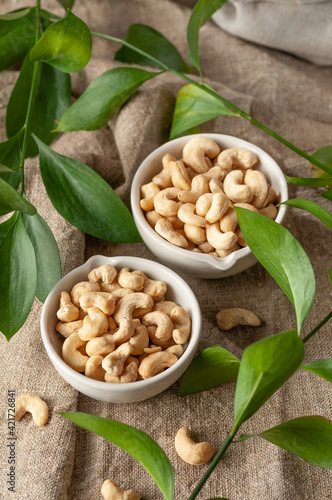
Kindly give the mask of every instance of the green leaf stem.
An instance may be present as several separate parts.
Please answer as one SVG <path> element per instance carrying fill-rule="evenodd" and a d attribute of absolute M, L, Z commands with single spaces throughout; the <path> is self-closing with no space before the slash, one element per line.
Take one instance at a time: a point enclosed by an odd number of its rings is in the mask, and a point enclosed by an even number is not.
<path fill-rule="evenodd" d="M 241 208 L 235 208 L 237 213 L 241 230 L 248 245 L 258 260 L 275 280 L 284 292 L 294 306 L 296 312 L 298 333 L 300 334 L 302 325 L 312 306 L 315 295 L 315 279 L 313 270 L 310 262 L 302 247 L 290 232 L 281 225 L 258 213 Z"/>
<path fill-rule="evenodd" d="M 170 140 L 180 136 L 200 124 L 219 116 L 239 116 L 223 103 L 217 100 L 212 96 L 201 89 L 192 84 L 188 84 L 181 88 L 178 92 L 174 111 L 171 131 L 170 136 Z"/>
<path fill-rule="evenodd" d="M 141 241 L 139 234 L 129 211 L 107 182 L 91 168 L 78 161 L 55 152 L 34 135 L 33 136 L 39 148 L 40 158 L 40 170 L 47 193 L 56 210 L 70 223 L 84 232 L 108 241 L 133 242 Z"/>
<path fill-rule="evenodd" d="M 91 32 L 86 24 L 68 9 L 67 17 L 55 22 L 45 30 L 41 37 L 31 50 L 30 57 L 32 62 L 40 61 L 44 61 L 57 69 L 66 73 L 72 73 L 80 70 L 87 64 L 91 57 L 92 41 Z"/>
<path fill-rule="evenodd" d="M 332 214 L 322 207 L 316 203 L 312 201 L 305 199 L 299 198 L 294 199 L 290 199 L 280 204 L 282 204 L 290 206 L 304 210 L 312 214 L 320 220 L 332 231 Z"/>
<path fill-rule="evenodd" d="M 145 468 L 157 485 L 162 493 L 165 500 L 172 500 L 174 489 L 174 476 L 172 467 L 167 457 L 159 445 L 146 434 L 129 425 L 112 420 L 84 413 L 77 413 L 63 412 L 62 415 L 75 424 L 84 429 L 89 430 L 115 444 L 128 453 Z"/>
<path fill-rule="evenodd" d="M 332 185 L 332 177 L 324 176 L 317 178 L 310 178 L 290 177 L 286 175 L 285 176 L 286 180 L 288 184 L 299 185 L 303 185 L 317 187 L 326 187 L 330 185 Z"/>
<path fill-rule="evenodd" d="M 135 68 L 122 67 L 112 69 L 107 71 L 95 79 L 84 92 L 65 113 L 60 122 L 56 130 L 61 131 L 90 130 L 95 130 L 101 128 L 106 125 L 109 120 L 121 105 L 123 105 L 136 90 L 146 81 L 152 78 L 158 74 Z"/>
<path fill-rule="evenodd" d="M 223 348 L 218 346 L 205 349 L 201 352 L 190 365 L 183 377 L 180 388 L 180 397 L 195 393 L 202 392 L 221 385 L 237 376 L 240 362 L 235 356 Z"/>

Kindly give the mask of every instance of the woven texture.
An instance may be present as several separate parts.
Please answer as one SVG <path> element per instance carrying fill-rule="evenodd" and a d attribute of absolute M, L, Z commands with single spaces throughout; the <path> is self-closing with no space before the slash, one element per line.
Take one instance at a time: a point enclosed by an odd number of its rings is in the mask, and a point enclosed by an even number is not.
<path fill-rule="evenodd" d="M 175 452 L 174 437 L 179 427 L 188 426 L 196 440 L 208 440 L 218 450 L 232 426 L 235 382 L 230 382 L 219 388 L 178 401 L 179 382 L 163 393 L 149 400 L 134 404 L 109 404 L 96 401 L 79 394 L 57 374 L 46 354 L 41 340 L 39 323 L 41 304 L 36 300 L 27 322 L 9 343 L 1 336 L 1 415 L 6 415 L 7 389 L 15 389 L 17 395 L 30 392 L 38 395 L 49 404 L 50 416 L 48 424 L 38 429 L 30 418 L 24 417 L 16 427 L 16 494 L 7 491 L 7 454 L 3 452 L 0 474 L 0 498 L 43 500 L 98 500 L 103 480 L 110 478 L 126 489 L 133 488 L 147 500 L 160 500 L 161 494 L 146 471 L 127 454 L 101 438 L 75 427 L 56 412 L 62 411 L 84 411 L 130 424 L 148 433 L 165 450 L 175 470 L 175 500 L 186 500 L 208 466 L 193 467 L 182 462 Z M 257 46 L 233 37 L 209 22 L 201 31 L 202 68 L 208 83 L 225 97 L 308 153 L 332 142 L 332 99 L 331 86 L 332 68 L 320 68 L 277 51 Z M 129 207 L 130 182 L 141 161 L 168 138 L 176 94 L 183 82 L 174 76 L 165 74 L 144 84 L 106 127 L 99 131 L 62 134 L 52 146 L 55 150 L 84 162 L 104 176 Z M 203 316 L 202 334 L 199 350 L 219 344 L 239 357 L 249 343 L 295 326 L 295 316 L 290 302 L 259 263 L 241 274 L 222 280 L 200 280 L 184 276 L 200 302 Z M 332 484 L 330 472 L 311 465 L 265 441 L 256 438 L 230 447 L 197 498 L 227 497 L 232 500 L 327 500 L 331 498 Z M 148 24 L 170 38 L 186 59 L 187 53 L 185 36 L 190 9 L 167 0 L 101 0 L 97 2 L 78 0 L 74 12 L 88 23 L 91 29 L 124 38 L 128 26 L 135 22 Z M 28 197 L 50 226 L 57 240 L 61 255 L 63 275 L 92 255 L 131 255 L 155 259 L 143 244 L 113 244 L 87 236 L 71 226 L 55 211 L 46 194 L 40 177 L 37 158 L 26 161 Z M 331 387 L 329 383 L 305 371 L 298 371 L 240 430 L 244 432 L 258 432 L 292 418 L 307 415 L 322 415 L 331 419 Z M 310 214 L 291 208 L 285 225 L 302 244 L 313 265 L 317 281 L 317 294 L 314 306 L 304 326 L 304 333 L 308 333 L 330 310 L 331 293 L 327 270 L 331 265 L 331 232 Z M 225 117 L 216 119 L 201 127 L 202 132 L 218 132 L 237 136 L 254 143 L 268 152 L 288 175 L 309 177 L 310 164 L 243 119 Z M 92 59 L 85 69 L 72 77 L 73 96 L 77 97 L 97 75 L 114 66 L 113 57 L 119 46 L 101 39 L 94 39 Z M 220 309 L 237 306 L 251 309 L 262 319 L 262 326 L 256 329 L 239 327 L 227 333 L 218 330 L 215 316 Z M 330 328 L 328 324 L 306 344 L 306 362 L 332 357 Z M 0 72 L 0 140 L 5 140 L 4 125 L 6 106 L 18 73 L 14 71 Z M 290 186 L 290 197 L 313 198 L 314 192 L 310 188 Z M 25 6 L 24 0 L 6 0 L 1 2 L 0 13 Z M 44 0 L 42 6 L 62 15 L 63 11 L 54 1 Z M 3 417 L 0 422 L 2 443 L 8 438 L 7 422 Z M 319 199 L 321 205 L 328 207 L 327 200 Z"/>

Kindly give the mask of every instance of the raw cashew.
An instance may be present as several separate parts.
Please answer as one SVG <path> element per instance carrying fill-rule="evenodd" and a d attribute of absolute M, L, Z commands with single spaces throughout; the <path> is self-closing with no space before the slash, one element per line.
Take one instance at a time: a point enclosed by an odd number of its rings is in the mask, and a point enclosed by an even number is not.
<path fill-rule="evenodd" d="M 167 218 L 171 223 L 174 229 L 182 229 L 184 225 L 184 222 L 183 222 L 179 219 L 177 215 L 176 216 L 168 217 Z M 181 205 L 180 204 L 181 202 L 178 203 L 178 209 Z"/>
<path fill-rule="evenodd" d="M 101 281 L 107 284 L 111 284 L 115 278 L 117 274 L 115 267 L 109 264 L 104 264 L 92 270 L 88 275 L 88 277 L 89 281 L 95 283 Z"/>
<path fill-rule="evenodd" d="M 92 339 L 101 335 L 102 334 L 107 332 L 108 327 L 108 323 L 106 315 L 96 307 L 91 307 L 87 309 L 88 315 L 83 321 L 83 326 L 78 330 L 78 334 L 80 338 L 84 341 L 88 341 Z"/>
<path fill-rule="evenodd" d="M 209 224 L 216 222 L 225 214 L 229 207 L 230 202 L 226 195 L 222 192 L 215 193 L 210 193 L 202 195 L 197 201 L 196 206 L 196 212 L 200 215 L 204 216 L 206 220 Z"/>
<path fill-rule="evenodd" d="M 178 213 L 178 215 L 179 219 L 183 221 L 185 224 L 195 225 L 196 226 L 205 227 L 206 225 L 206 220 L 202 217 L 198 215 L 195 214 L 196 206 L 193 204 L 189 203 L 185 203 L 179 208 Z"/>
<path fill-rule="evenodd" d="M 117 304 L 121 298 L 122 298 L 127 295 L 135 293 L 134 290 L 133 290 L 129 288 L 120 288 L 118 289 L 113 291 L 112 294 L 115 300 L 116 305 Z"/>
<path fill-rule="evenodd" d="M 185 224 L 184 227 L 184 231 L 186 238 L 196 245 L 199 245 L 206 241 L 206 232 L 204 228 L 194 225 L 189 224 Z"/>
<path fill-rule="evenodd" d="M 144 349 L 144 353 L 148 355 L 148 354 L 152 354 L 156 352 L 160 352 L 164 349 L 159 345 L 157 345 L 151 344 L 151 345 L 145 348 Z"/>
<path fill-rule="evenodd" d="M 129 271 L 129 268 L 122 268 L 119 273 L 118 277 L 118 281 L 121 286 L 126 289 L 131 289 L 137 292 L 139 292 L 143 289 L 144 283 L 144 279 L 140 276 Z"/>
<path fill-rule="evenodd" d="M 240 170 L 234 170 L 229 173 L 225 178 L 223 183 L 224 191 L 228 198 L 235 203 L 249 203 L 253 197 L 253 193 L 248 185 L 242 183 L 244 176 L 243 172 Z"/>
<path fill-rule="evenodd" d="M 118 280 L 115 280 L 111 283 L 107 283 L 101 282 L 99 283 L 100 289 L 100 291 L 110 293 L 112 293 L 117 290 L 122 289 L 121 285 L 116 281 Z"/>
<path fill-rule="evenodd" d="M 178 201 L 185 203 L 196 203 L 197 199 L 202 195 L 209 192 L 209 179 L 204 175 L 196 175 L 192 180 L 191 187 L 191 191 L 180 191 L 178 194 Z"/>
<path fill-rule="evenodd" d="M 80 296 L 88 292 L 93 292 L 100 291 L 100 287 L 98 283 L 94 283 L 87 281 L 89 282 L 80 282 L 78 283 L 72 288 L 71 293 L 71 299 L 73 303 L 76 307 L 80 307 L 79 300 Z"/>
<path fill-rule="evenodd" d="M 174 308 L 178 306 L 179 305 L 174 302 L 165 300 L 167 301 L 160 302 L 156 304 L 154 304 L 153 309 L 153 311 L 159 311 L 164 313 L 170 316 L 171 312 Z"/>
<path fill-rule="evenodd" d="M 274 204 L 277 200 L 278 196 L 275 190 L 274 189 L 270 187 L 268 199 L 268 203 Z"/>
<path fill-rule="evenodd" d="M 263 208 L 268 204 L 269 190 L 269 184 L 265 175 L 261 172 L 257 170 L 253 170 L 249 169 L 246 173 L 244 179 L 244 183 L 249 186 L 253 196 L 251 203 L 255 208 L 259 209 Z"/>
<path fill-rule="evenodd" d="M 140 201 L 140 205 L 143 210 L 145 211 L 149 211 L 154 210 L 154 198 L 157 193 L 160 192 L 160 187 L 156 184 L 153 181 L 149 183 L 141 186 L 141 193 L 142 197 Z"/>
<path fill-rule="evenodd" d="M 220 227 L 218 222 L 207 226 L 206 233 L 207 241 L 216 249 L 226 250 L 234 245 L 237 241 L 237 237 L 235 233 L 230 231 L 225 233 L 220 232 Z"/>
<path fill-rule="evenodd" d="M 240 246 L 245 247 L 247 246 L 247 244 L 245 240 L 242 232 L 240 228 L 236 229 L 235 233 L 237 237 L 237 241 Z"/>
<path fill-rule="evenodd" d="M 120 376 L 114 376 L 106 372 L 104 378 L 105 382 L 110 383 L 129 383 L 137 381 L 139 360 L 133 356 L 129 356 L 126 361 L 124 365 L 124 370 Z"/>
<path fill-rule="evenodd" d="M 30 412 L 36 425 L 41 426 L 45 425 L 48 419 L 48 409 L 47 405 L 40 397 L 33 394 L 26 394 L 20 396 L 16 399 L 15 406 L 15 421 L 19 421 L 26 412 Z"/>
<path fill-rule="evenodd" d="M 225 330 L 229 330 L 239 325 L 259 326 L 261 322 L 259 318 L 255 314 L 250 311 L 246 309 L 240 308 L 232 308 L 228 309 L 224 309 L 219 311 L 216 316 L 218 325 L 220 329 Z"/>
<path fill-rule="evenodd" d="M 142 308 L 150 307 L 152 310 L 153 304 L 153 300 L 151 296 L 141 292 L 136 293 L 127 295 L 120 299 L 117 305 L 113 316 L 118 325 L 121 318 L 133 319 L 133 312 L 138 308 L 144 307 Z"/>
<path fill-rule="evenodd" d="M 86 312 L 90 307 L 95 307 L 101 310 L 105 315 L 109 316 L 114 313 L 115 305 L 115 297 L 111 293 L 103 292 L 88 292 L 84 294 L 79 298 L 80 307 Z"/>
<path fill-rule="evenodd" d="M 98 355 L 105 356 L 110 353 L 115 349 L 115 344 L 113 340 L 113 334 L 107 333 L 92 339 L 86 344 L 86 351 L 87 355 L 91 357 Z"/>
<path fill-rule="evenodd" d="M 191 182 L 187 171 L 183 161 L 179 160 L 180 161 L 170 161 L 168 165 L 169 171 L 170 172 L 173 186 L 178 188 L 182 190 L 190 190 L 191 186 Z"/>
<path fill-rule="evenodd" d="M 149 326 L 156 325 L 157 328 L 154 334 L 156 338 L 162 341 L 166 341 L 170 339 L 172 335 L 173 329 L 174 331 L 174 326 L 169 316 L 159 311 L 153 311 L 143 316 L 142 321 L 143 326 Z"/>
<path fill-rule="evenodd" d="M 117 376 L 121 375 L 124 369 L 124 365 L 128 357 L 132 354 L 133 350 L 133 346 L 128 342 L 122 344 L 116 349 L 105 357 L 102 362 L 102 366 L 106 372 L 113 376 Z"/>
<path fill-rule="evenodd" d="M 108 325 L 108 330 L 111 331 L 116 329 L 117 327 L 116 323 L 113 317 L 112 316 L 108 316 L 110 317 L 107 317 Z"/>
<path fill-rule="evenodd" d="M 155 209 L 161 216 L 168 217 L 177 215 L 178 207 L 177 203 L 177 199 L 180 189 L 175 187 L 170 187 L 160 191 L 155 197 L 154 200 Z"/>
<path fill-rule="evenodd" d="M 170 173 L 168 166 L 170 161 L 176 161 L 176 159 L 173 155 L 167 154 L 163 156 L 162 162 L 163 168 L 161 172 L 155 176 L 153 177 L 152 181 L 156 184 L 162 189 L 164 189 L 172 186 L 171 174 Z"/>
<path fill-rule="evenodd" d="M 155 302 L 159 301 L 163 298 L 167 291 L 167 287 L 166 283 L 157 280 L 153 280 L 149 278 L 141 271 L 133 271 L 133 274 L 137 274 L 143 277 L 144 281 L 144 284 L 142 292 L 147 294 L 151 296 Z"/>
<path fill-rule="evenodd" d="M 263 215 L 264 215 L 273 220 L 276 218 L 278 211 L 275 205 L 274 205 L 270 203 L 264 208 L 259 210 L 259 212 Z"/>
<path fill-rule="evenodd" d="M 79 337 L 78 332 L 73 332 L 64 342 L 62 346 L 62 357 L 66 364 L 67 364 L 73 369 L 78 372 L 84 372 L 86 364 L 89 358 L 81 353 L 78 349 L 84 345 L 85 341 Z"/>
<path fill-rule="evenodd" d="M 189 314 L 180 306 L 176 306 L 171 310 L 170 317 L 172 322 L 174 326 L 174 330 L 173 331 L 172 336 L 176 344 L 185 344 L 188 340 L 190 334 L 191 326 L 191 320 Z"/>
<path fill-rule="evenodd" d="M 83 325 L 83 320 L 79 320 L 75 321 L 69 322 L 66 323 L 61 321 L 57 323 L 56 328 L 57 331 L 62 335 L 67 338 L 68 337 L 73 333 L 78 331 Z"/>
<path fill-rule="evenodd" d="M 165 349 L 176 344 L 172 336 L 167 340 L 162 340 L 156 337 L 155 333 L 157 329 L 157 325 L 150 325 L 152 326 L 147 326 L 147 328 L 148 334 L 150 338 L 154 345 Z M 149 348 L 153 347 L 150 344 Z"/>
<path fill-rule="evenodd" d="M 208 179 L 213 180 L 220 182 L 225 178 L 226 173 L 227 172 L 220 167 L 221 166 L 215 165 L 217 166 L 213 166 L 206 172 L 204 174 Z"/>
<path fill-rule="evenodd" d="M 174 355 L 179 359 L 182 355 L 184 351 L 182 345 L 178 344 L 171 346 L 166 349 L 165 352 L 168 352 Z"/>
<path fill-rule="evenodd" d="M 102 355 L 95 355 L 91 357 L 90 356 L 86 364 L 85 369 L 85 376 L 86 376 L 95 380 L 104 381 L 105 373 L 106 373 L 104 369 L 103 369 L 101 365 L 103 360 L 104 359 Z"/>
<path fill-rule="evenodd" d="M 67 322 L 71 322 L 79 319 L 79 310 L 72 302 L 69 293 L 65 291 L 61 292 L 60 300 L 59 309 L 57 312 L 57 316 L 60 321 Z"/>
<path fill-rule="evenodd" d="M 133 490 L 132 489 L 128 490 L 124 490 L 118 487 L 114 481 L 110 480 L 105 480 L 103 484 L 101 489 L 101 493 L 104 499 L 105 500 L 140 500 L 142 497 Z"/>
<path fill-rule="evenodd" d="M 169 242 L 177 246 L 184 248 L 188 246 L 188 243 L 185 237 L 184 237 L 178 232 L 173 227 L 171 223 L 168 219 L 159 219 L 155 226 L 155 231 L 161 236 Z"/>
<path fill-rule="evenodd" d="M 230 207 L 226 212 L 222 218 L 220 220 L 219 225 L 220 229 L 223 233 L 234 232 L 238 224 L 238 220 L 236 212 L 233 208 L 234 207 Z"/>
<path fill-rule="evenodd" d="M 154 210 L 151 211 L 147 211 L 145 215 L 148 222 L 150 226 L 154 229 L 155 229 L 155 226 L 158 220 L 162 218 L 163 217 Z"/>
<path fill-rule="evenodd" d="M 213 193 L 205 193 L 199 197 L 196 203 L 196 213 L 201 216 L 205 217 L 211 206 L 213 198 Z"/>
<path fill-rule="evenodd" d="M 197 248 L 200 252 L 207 253 L 208 253 L 214 250 L 214 247 L 207 241 L 204 242 L 197 246 Z"/>
<path fill-rule="evenodd" d="M 183 149 L 183 159 L 186 164 L 199 173 L 203 173 L 209 171 L 209 166 L 205 160 L 205 156 L 212 158 L 216 157 L 220 153 L 220 148 L 216 142 L 212 139 L 200 136 L 202 137 L 197 137 L 190 140 L 188 142 Z"/>
<path fill-rule="evenodd" d="M 113 334 L 113 340 L 116 346 L 122 344 L 131 338 L 134 334 L 135 329 L 133 320 L 128 318 L 122 318 L 120 319 L 119 320 L 119 329 L 115 332 Z"/>
<path fill-rule="evenodd" d="M 192 465 L 202 465 L 207 463 L 211 459 L 215 452 L 214 448 L 207 442 L 196 443 L 190 438 L 189 431 L 186 427 L 182 427 L 177 433 L 175 437 L 175 447 L 178 454 L 183 461 Z"/>
<path fill-rule="evenodd" d="M 230 170 L 233 166 L 238 167 L 245 169 L 251 168 L 257 163 L 257 159 L 256 155 L 252 152 L 246 149 L 240 148 L 235 148 L 231 149 L 227 149 L 221 152 L 218 157 L 217 164 L 223 168 L 223 169 Z"/>
<path fill-rule="evenodd" d="M 142 378 L 146 379 L 151 377 L 162 372 L 166 368 L 170 367 L 176 362 L 178 358 L 174 355 L 165 351 L 157 352 L 149 355 L 144 359 L 142 361 L 139 367 L 138 371 Z"/>
<path fill-rule="evenodd" d="M 149 335 L 147 330 L 145 326 L 141 324 L 139 320 L 134 320 L 135 329 L 134 334 L 129 340 L 129 342 L 133 347 L 132 355 L 139 355 L 143 354 L 144 350 L 144 348 L 148 347 L 149 343 Z"/>
<path fill-rule="evenodd" d="M 224 192 L 222 183 L 218 180 L 214 178 L 212 178 L 209 182 L 209 188 L 212 194 L 213 193 Z"/>
<path fill-rule="evenodd" d="M 240 249 L 240 247 L 236 242 L 233 246 L 226 250 L 216 250 L 217 255 L 222 258 L 227 256 L 234 252 L 235 251 Z"/>

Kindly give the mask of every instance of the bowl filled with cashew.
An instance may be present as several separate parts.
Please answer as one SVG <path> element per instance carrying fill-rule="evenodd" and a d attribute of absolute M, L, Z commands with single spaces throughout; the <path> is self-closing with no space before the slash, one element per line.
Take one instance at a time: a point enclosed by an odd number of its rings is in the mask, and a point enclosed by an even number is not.
<path fill-rule="evenodd" d="M 194 357 L 199 342 L 201 327 L 201 313 L 196 297 L 185 281 L 174 272 L 161 264 L 146 259 L 124 256 L 108 257 L 98 255 L 90 258 L 86 263 L 70 272 L 55 285 L 44 304 L 41 316 L 41 326 L 42 338 L 49 358 L 60 375 L 79 392 L 98 400 L 119 403 L 140 401 L 152 397 L 168 388 L 182 375 Z"/>
<path fill-rule="evenodd" d="M 257 262 L 242 235 L 234 207 L 240 207 L 259 212 L 279 223 L 283 222 L 287 212 L 287 206 L 278 204 L 288 199 L 287 183 L 280 168 L 270 155 L 253 144 L 236 137 L 219 134 L 198 134 L 179 138 L 164 144 L 151 153 L 140 165 L 132 182 L 131 195 L 131 206 L 136 225 L 144 242 L 152 252 L 163 263 L 176 271 L 202 278 L 219 278 L 231 276 L 245 270 Z"/>

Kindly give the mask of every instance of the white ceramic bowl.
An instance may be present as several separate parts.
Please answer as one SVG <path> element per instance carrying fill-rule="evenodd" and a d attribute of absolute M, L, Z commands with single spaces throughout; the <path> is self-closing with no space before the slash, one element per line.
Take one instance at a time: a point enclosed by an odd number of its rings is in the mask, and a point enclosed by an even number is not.
<path fill-rule="evenodd" d="M 42 338 L 49 358 L 58 372 L 69 384 L 82 393 L 92 398 L 103 401 L 117 403 L 126 403 L 139 401 L 147 399 L 163 391 L 173 384 L 184 372 L 194 357 L 199 341 L 201 329 L 201 314 L 198 302 L 191 289 L 181 277 L 161 264 L 146 259 L 125 256 L 109 257 L 98 255 L 90 258 L 86 263 L 70 272 L 56 284 L 48 296 L 43 307 L 41 317 L 41 328 Z M 60 334 L 56 332 L 55 327 L 58 320 L 56 314 L 59 304 L 60 295 L 62 291 L 70 291 L 75 284 L 81 281 L 87 281 L 88 272 L 103 264 L 111 264 L 119 270 L 123 267 L 142 271 L 150 278 L 164 281 L 168 287 L 166 298 L 179 304 L 189 313 L 192 321 L 191 335 L 182 357 L 171 367 L 160 374 L 148 379 L 131 383 L 121 384 L 111 384 L 91 379 L 82 374 L 75 371 L 64 362 L 61 355 L 61 351 L 63 340 Z"/>
<path fill-rule="evenodd" d="M 149 225 L 140 206 L 140 189 L 142 185 L 151 182 L 153 176 L 160 172 L 162 158 L 167 152 L 179 159 L 182 157 L 182 149 L 189 140 L 197 136 L 191 135 L 176 139 L 164 144 L 151 153 L 142 163 L 136 173 L 132 183 L 131 194 L 131 206 L 136 225 L 141 236 L 147 246 L 160 261 L 178 272 L 182 272 L 199 278 L 224 278 L 242 272 L 257 262 L 249 247 L 242 248 L 223 258 L 219 258 L 209 255 L 192 252 L 176 246 L 168 242 L 156 233 Z M 259 162 L 258 170 L 262 171 L 266 176 L 270 184 L 277 194 L 279 202 L 286 201 L 288 197 L 288 190 L 284 175 L 275 161 L 265 152 L 253 144 L 235 137 L 221 134 L 197 134 L 214 140 L 220 145 L 221 149 L 232 148 L 244 148 L 254 152 L 258 158 Z M 287 213 L 287 206 L 283 205 L 279 207 L 276 222 L 282 223 Z"/>

